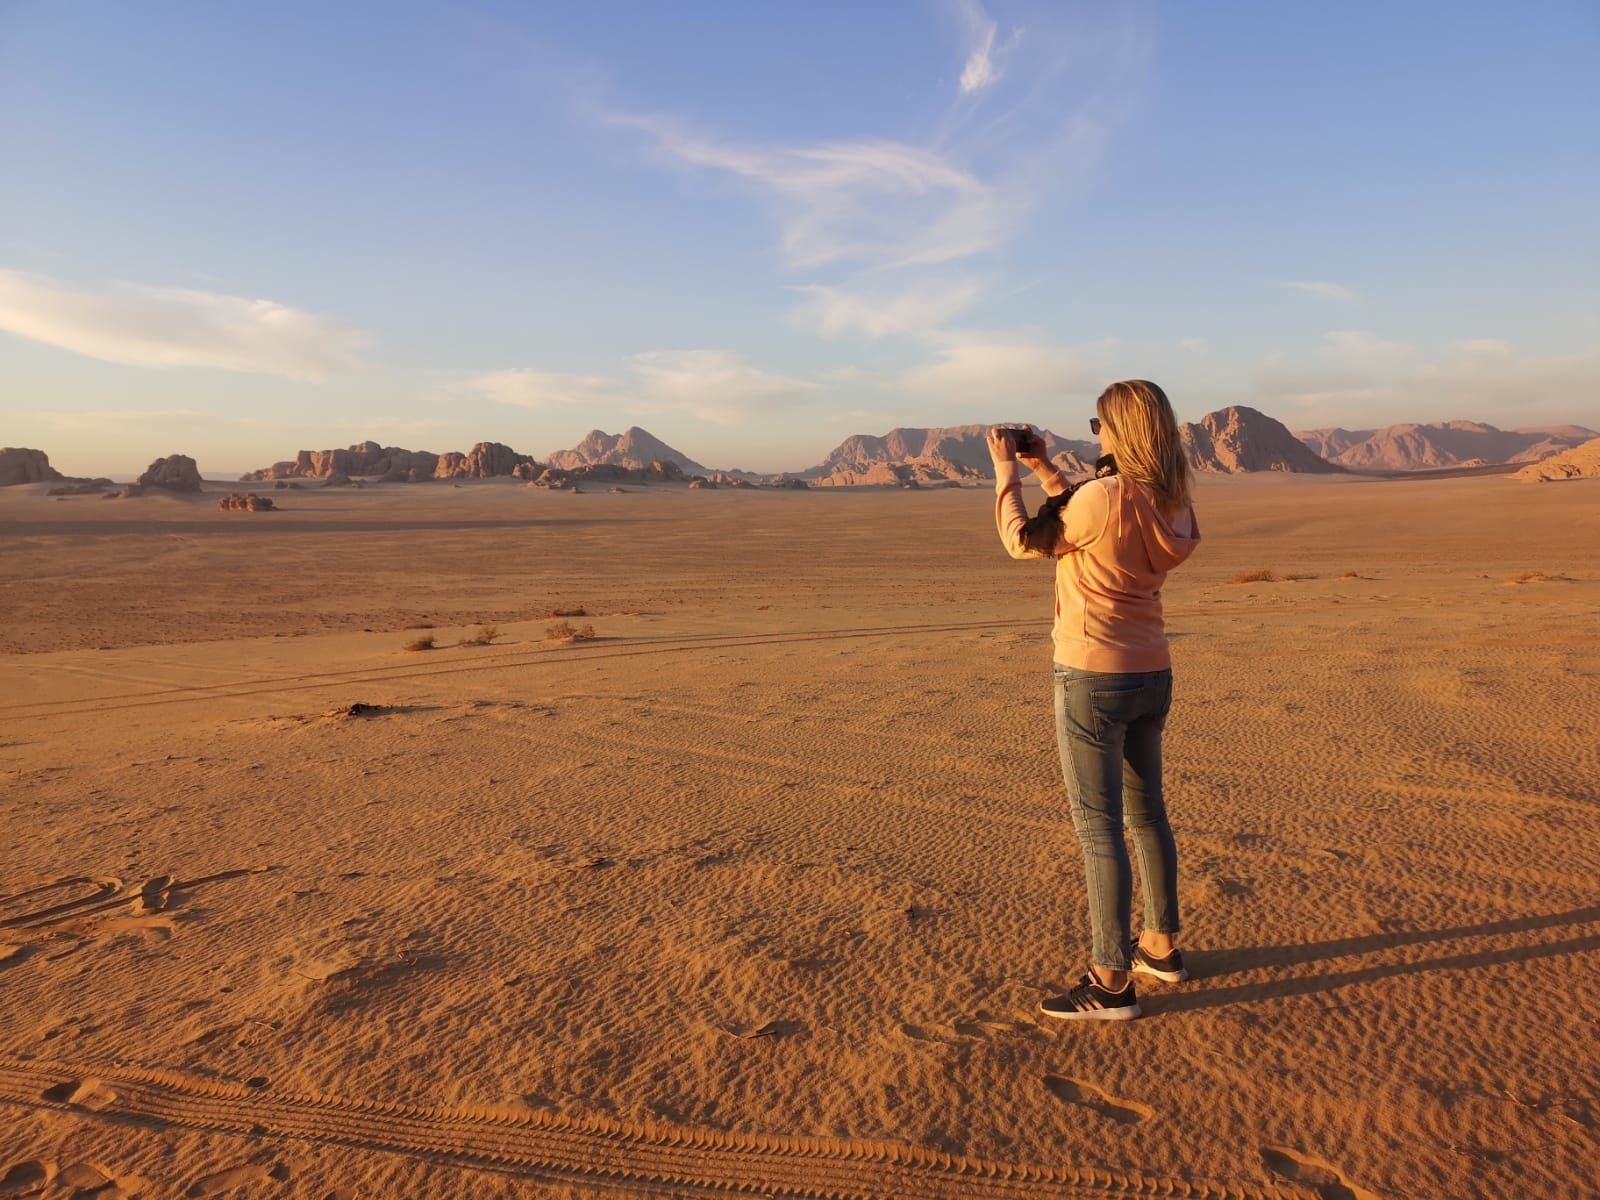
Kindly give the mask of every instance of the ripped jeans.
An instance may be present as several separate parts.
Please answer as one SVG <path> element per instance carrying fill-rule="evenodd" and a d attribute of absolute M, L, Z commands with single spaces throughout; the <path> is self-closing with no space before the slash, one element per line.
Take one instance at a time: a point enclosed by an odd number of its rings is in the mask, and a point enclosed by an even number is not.
<path fill-rule="evenodd" d="M 1179 930 L 1176 848 L 1163 801 L 1160 740 L 1172 700 L 1171 670 L 1121 674 L 1092 672 L 1054 664 L 1056 731 L 1062 769 L 1068 792 L 1073 823 L 1082 847 L 1092 932 L 1092 964 L 1106 970 L 1127 971 L 1130 965 L 1131 866 L 1124 840 L 1124 815 L 1136 848 L 1144 900 L 1144 928 L 1172 934 Z"/>

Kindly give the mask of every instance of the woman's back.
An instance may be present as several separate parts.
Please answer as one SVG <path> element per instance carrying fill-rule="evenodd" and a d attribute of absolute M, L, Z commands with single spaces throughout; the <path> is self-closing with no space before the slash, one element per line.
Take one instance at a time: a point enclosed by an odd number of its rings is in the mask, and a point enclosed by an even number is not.
<path fill-rule="evenodd" d="M 1062 541 L 1056 571 L 1056 617 L 1052 633 L 1056 662 L 1083 670 L 1115 673 L 1160 670 L 1172 665 L 1164 631 L 1161 591 L 1168 572 L 1190 556 L 1201 539 L 1192 506 L 1185 506 L 1170 517 L 1159 509 L 1153 490 L 1125 475 L 1113 475 L 1084 484 L 1062 511 Z"/>

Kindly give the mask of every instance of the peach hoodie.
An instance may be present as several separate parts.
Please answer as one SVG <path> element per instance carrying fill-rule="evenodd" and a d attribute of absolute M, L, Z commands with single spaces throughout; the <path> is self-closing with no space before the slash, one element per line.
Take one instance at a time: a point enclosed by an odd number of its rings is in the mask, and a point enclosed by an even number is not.
<path fill-rule="evenodd" d="M 1055 557 L 1054 661 L 1063 665 L 1103 673 L 1144 672 L 1170 668 L 1171 660 L 1163 622 L 1161 588 L 1169 570 L 1187 560 L 1201 539 L 1192 506 L 1170 521 L 1158 511 L 1149 488 L 1117 474 L 1084 483 L 1061 510 L 1062 523 L 1053 555 L 1023 547 L 1021 533 L 1027 517 L 1017 461 L 996 463 L 997 528 L 1012 558 Z M 1063 475 L 1052 466 L 1038 476 L 1047 494 L 1057 495 L 1067 487 Z"/>

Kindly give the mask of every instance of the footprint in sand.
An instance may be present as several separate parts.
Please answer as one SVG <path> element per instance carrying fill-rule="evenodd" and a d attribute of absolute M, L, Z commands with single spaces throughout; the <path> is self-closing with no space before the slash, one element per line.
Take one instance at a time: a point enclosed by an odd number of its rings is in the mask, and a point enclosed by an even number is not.
<path fill-rule="evenodd" d="M 282 1181 L 289 1178 L 290 1172 L 285 1164 L 280 1163 L 271 1166 L 255 1164 L 245 1164 L 206 1175 L 191 1185 L 185 1194 L 189 1197 L 209 1197 L 221 1195 L 238 1188 L 269 1179 Z"/>
<path fill-rule="evenodd" d="M 10 1165 L 0 1176 L 0 1197 L 29 1196 L 41 1193 L 55 1179 L 57 1172 L 55 1163 L 43 1160 L 29 1160 Z"/>
<path fill-rule="evenodd" d="M 1140 1103 L 1112 1097 L 1092 1083 L 1076 1078 L 1046 1075 L 1044 1081 L 1046 1088 L 1057 1097 L 1065 1102 L 1086 1108 L 1119 1124 L 1132 1126 L 1155 1116 L 1155 1110 Z"/>
<path fill-rule="evenodd" d="M 1306 1185 L 1322 1200 L 1378 1200 L 1376 1194 L 1350 1183 L 1337 1168 L 1326 1162 L 1289 1148 L 1268 1146 L 1260 1149 L 1261 1161 L 1269 1172 L 1286 1180 Z"/>
<path fill-rule="evenodd" d="M 70 1105 L 94 1111 L 101 1111 L 111 1106 L 116 1101 L 116 1094 L 97 1079 L 87 1078 L 80 1080 L 70 1080 L 46 1089 L 42 1094 L 43 1099 L 50 1102 Z"/>

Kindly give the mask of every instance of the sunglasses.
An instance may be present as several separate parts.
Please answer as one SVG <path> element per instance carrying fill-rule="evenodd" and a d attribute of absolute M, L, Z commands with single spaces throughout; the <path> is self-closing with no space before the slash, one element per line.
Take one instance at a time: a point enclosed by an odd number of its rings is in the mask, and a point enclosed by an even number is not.
<path fill-rule="evenodd" d="M 1101 420 L 1097 417 L 1091 417 L 1089 423 L 1091 431 L 1094 435 L 1099 435 L 1101 431 Z"/>

